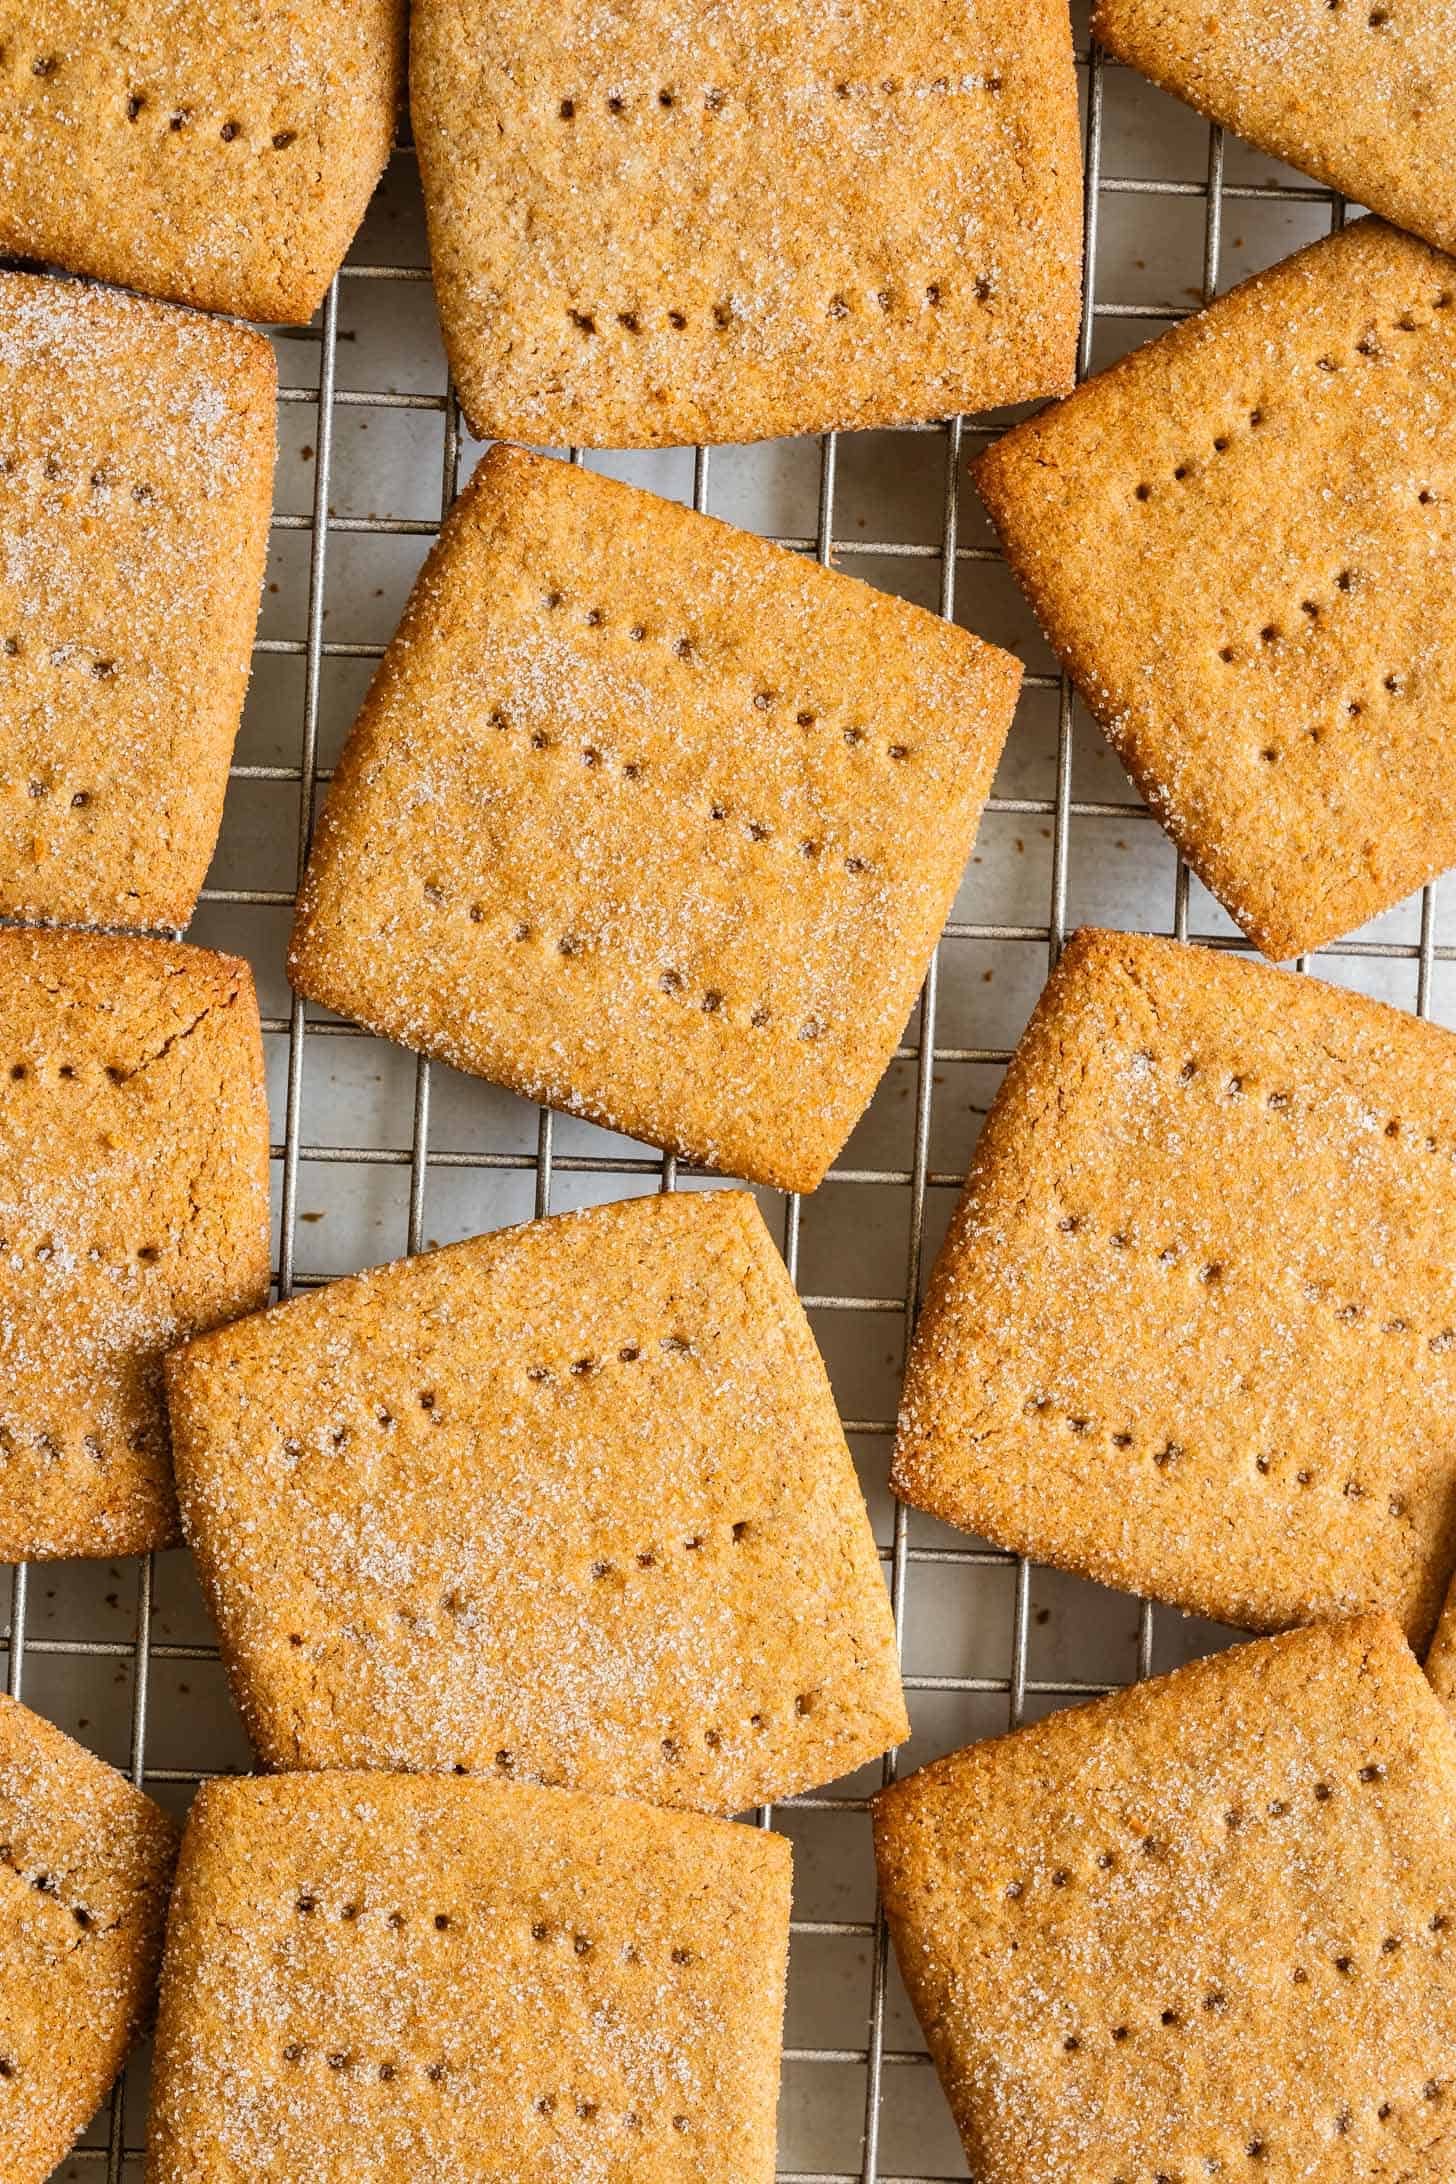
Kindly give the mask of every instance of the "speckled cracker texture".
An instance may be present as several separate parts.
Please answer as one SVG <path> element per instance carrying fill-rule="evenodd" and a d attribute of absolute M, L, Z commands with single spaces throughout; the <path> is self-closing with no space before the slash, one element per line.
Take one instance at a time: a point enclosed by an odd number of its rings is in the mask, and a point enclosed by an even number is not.
<path fill-rule="evenodd" d="M 608 18 L 589 0 L 542 10 L 530 0 L 414 0 L 410 90 L 443 330 L 463 404 L 478 433 L 546 444 L 625 446 L 731 441 L 930 419 L 1069 390 L 1074 378 L 1081 272 L 1081 160 L 1073 52 L 1066 0 L 869 0 L 831 9 L 742 0 L 705 10 L 694 0 L 627 0 Z"/>
<path fill-rule="evenodd" d="M 1456 1578 L 1451 1582 L 1425 1662 L 1426 1672 L 1437 1694 L 1450 1711 L 1456 1714 Z"/>
<path fill-rule="evenodd" d="M 29 0 L 0 30 L 0 251 L 53 263 L 175 301 L 261 320 L 307 323 L 337 270 L 387 159 L 403 84 L 404 0 L 350 0 L 338 6 L 291 0 Z"/>
<path fill-rule="evenodd" d="M 1443 249 L 1456 250 L 1456 15 L 1444 0 L 1217 0 L 1093 0 L 1093 36 L 1112 53 L 1240 135 Z"/>
<path fill-rule="evenodd" d="M 179 1340 L 264 1303 L 268 1288 L 268 1131 L 257 1003 L 249 967 L 234 957 L 150 939 L 0 930 L 0 1427 L 0 1561 L 137 1553 L 175 1540 L 178 1523 L 167 1455 L 161 1360 Z"/>
<path fill-rule="evenodd" d="M 267 547 L 275 432 L 276 370 L 271 349 L 258 334 L 135 297 L 20 273 L 0 273 L 0 915 L 36 921 L 176 929 L 188 924 L 213 851 L 244 694 Z"/>
<path fill-rule="evenodd" d="M 0 1698 L 0 2173 L 8 2184 L 42 2184 L 100 2106 L 151 2006 L 176 1842 L 176 1828 L 166 1815 L 117 1773 L 37 1716 L 8 1698 Z"/>
<path fill-rule="evenodd" d="M 1456 1553 L 1456 1292 L 1456 1041 L 1450 1033 L 1349 991 L 1166 939 L 1090 931 L 1075 937 L 1046 988 L 988 1119 L 934 1276 L 907 1373 L 892 1481 L 904 1500 L 1034 1558 L 1240 1626 L 1267 1629 L 1363 1608 L 1389 1608 L 1416 1642 L 1430 1634 Z"/>
<path fill-rule="evenodd" d="M 1291 958 L 1359 925 L 1456 860 L 1450 753 L 1456 730 L 1456 458 L 1456 262 L 1376 221 L 1361 221 L 1246 283 L 989 449 L 975 472 L 1012 564 L 1055 646 L 1130 773 L 1195 870 L 1266 955 Z"/>
<path fill-rule="evenodd" d="M 202 1790 L 186 1836 L 169 1930 L 153 2090 L 147 2184 L 419 2184 L 425 2177 L 507 2184 L 771 2184 L 792 1861 L 787 1840 L 755 1829 L 578 1793 L 409 1776 L 295 1777 L 211 1783 Z"/>
<path fill-rule="evenodd" d="M 857 1121 L 899 1040 L 969 851 L 1020 684 L 1016 661 L 938 618 L 693 512 L 569 464 L 497 447 L 482 462 L 427 562 L 340 762 L 314 847 L 294 932 L 289 971 L 300 992 L 410 1046 L 721 1170 L 792 1189 L 814 1189 Z"/>
<path fill-rule="evenodd" d="M 168 1386 L 179 1495 L 243 1712 L 265 1765 L 481 1771 L 728 1813 L 814 1786 L 874 1758 L 907 1734 L 889 1605 L 851 1459 L 803 1310 L 751 1196 L 735 1191 L 647 1197 L 533 1223 L 348 1279 L 190 1344 L 169 1361 Z"/>
<path fill-rule="evenodd" d="M 1388 1617 L 1371 1616 L 1257 1642 L 941 1760 L 877 1797 L 873 1816 L 882 1889 L 896 1952 L 979 2184 L 1109 2184 L 1114 2180 L 1295 2177 L 1331 2184 L 1447 2184 L 1452 2174 L 1451 2108 L 1456 2099 L 1456 1735 Z"/>

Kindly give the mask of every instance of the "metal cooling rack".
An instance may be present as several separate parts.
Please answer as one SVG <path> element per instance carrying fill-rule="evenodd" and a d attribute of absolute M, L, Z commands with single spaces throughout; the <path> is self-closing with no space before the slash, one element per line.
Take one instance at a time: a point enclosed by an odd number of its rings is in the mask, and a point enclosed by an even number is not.
<path fill-rule="evenodd" d="M 254 959 L 282 1136 L 274 1145 L 279 1293 L 317 1284 L 345 1267 L 305 1264 L 299 1223 L 322 1218 L 302 1198 L 345 1171 L 352 1197 L 383 1171 L 408 1194 L 345 1259 L 355 1265 L 421 1249 L 429 1216 L 470 1183 L 522 1194 L 500 1199 L 500 1222 L 584 1200 L 695 1184 L 697 1172 L 542 1110 L 534 1116 L 534 1147 L 519 1119 L 526 1110 L 476 1084 L 466 1094 L 484 1105 L 485 1142 L 441 1143 L 440 1086 L 451 1076 L 413 1057 L 411 1089 L 393 1051 L 353 1027 L 309 1015 L 279 984 L 290 887 L 221 884 L 287 835 L 296 880 L 328 769 L 320 761 L 332 663 L 376 661 L 396 617 L 397 600 L 368 642 L 326 637 L 332 562 L 350 534 L 418 541 L 416 559 L 437 526 L 433 517 L 339 512 L 333 504 L 341 424 L 425 412 L 439 421 L 439 508 L 452 499 L 471 450 L 449 391 L 387 391 L 341 383 L 341 309 L 362 295 L 355 285 L 428 282 L 422 255 L 403 264 L 367 230 L 308 334 L 279 338 L 287 366 L 279 424 L 306 412 L 314 435 L 310 506 L 274 517 L 278 604 L 301 634 L 262 635 L 258 660 L 302 667 L 298 708 L 283 728 L 278 703 L 266 703 L 264 747 L 287 747 L 294 763 L 238 762 L 232 773 L 271 799 L 263 827 L 232 834 L 234 792 L 194 937 L 238 948 Z M 1044 707 L 1045 794 L 1005 794 L 1005 773 L 989 803 L 982 837 L 999 826 L 1035 823 L 1045 842 L 1045 910 L 1014 923 L 957 914 L 947 925 L 905 1042 L 872 1113 L 870 1159 L 838 1167 L 811 1201 L 763 1196 L 837 1382 L 861 1383 L 850 1352 L 867 1346 L 880 1316 L 897 1361 L 912 1329 L 925 1266 L 965 1168 L 934 1165 L 935 1093 L 959 1070 L 956 1113 L 976 1114 L 1008 1057 L 1041 973 L 1055 960 L 1072 919 L 1074 855 L 1096 872 L 1108 863 L 1108 825 L 1162 843 L 1094 736 L 1087 734 L 1067 681 L 1033 659 L 1023 708 Z M 796 1904 L 779 2184 L 949 2184 L 967 2173 L 898 1984 L 867 1863 L 868 1780 L 796 1800 L 774 1822 L 795 1836 Z M 880 1374 L 882 1397 L 846 1419 L 875 1515 L 898 1627 L 913 1642 L 906 1682 L 917 1733 L 901 1765 L 1223 1641 L 1207 1628 L 1065 1581 L 918 1519 L 883 1491 L 897 1371 Z M 127 1765 L 134 1780 L 180 1809 L 207 1769 L 163 1763 L 168 1752 L 192 1757 L 224 1708 L 216 1648 L 198 1609 L 166 1610 L 160 1557 L 136 1564 L 18 1567 L 1 1634 L 9 1687 Z M 1148 92 L 1114 150 L 1138 146 L 1140 129 L 1193 129 L 1207 139 L 1201 174 L 1105 171 L 1110 95 L 1135 82 L 1082 39 L 1087 305 L 1079 344 L 1084 375 L 1111 335 L 1114 352 L 1213 296 L 1230 266 L 1227 230 L 1236 210 L 1305 208 L 1315 231 L 1345 214 L 1331 194 L 1277 170 Z M 968 606 L 965 591 L 998 558 L 961 485 L 965 454 L 1001 429 L 997 423 L 960 419 L 924 431 L 940 443 L 938 506 L 922 510 L 924 538 L 840 528 L 846 453 L 851 443 L 830 434 L 819 445 L 813 526 L 779 542 L 862 572 L 987 633 L 980 598 Z M 1320 969 L 1437 1014 L 1441 967 L 1456 961 L 1456 935 L 1440 944 L 1435 889 L 1376 929 L 1323 953 Z M 1166 872 L 1152 882 L 1139 870 L 1109 910 L 1095 890 L 1090 913 L 1218 945 L 1238 937 L 1166 851 Z M 56 2178 L 106 2176 L 108 2184 L 137 2184 L 145 2113 L 144 2057 Z M 1017 948 L 1033 952 L 1000 1038 L 985 1045 L 938 1038 L 949 994 L 989 982 Z M 360 1109 L 357 1083 L 344 1084 L 339 1042 L 393 1054 L 358 1142 L 338 1143 L 310 1127 L 309 1085 L 322 1081 L 325 1110 L 345 1121 Z M 697 449 L 691 458 L 692 503 L 721 512 L 713 489 L 742 473 L 745 451 Z M 891 1294 L 859 1294 L 862 1236 L 875 1230 L 900 1269 Z M 1123 793 L 1078 794 L 1083 742 Z M 1138 299 L 1139 246 L 1160 255 L 1157 293 Z M 845 1208 L 802 1281 L 821 1207 Z M 415 193 L 411 151 L 400 147 L 392 186 L 406 201 Z M 135 1612 L 115 1635 L 120 1591 L 135 1569 Z M 81 1714 L 110 1672 L 121 1696 Z M 290 534 L 308 539 L 306 566 L 286 558 Z M 1285 232 L 1264 253 L 1280 257 L 1306 234 Z M 461 1234 L 489 1225 L 471 1198 Z M 315 359 L 309 378 L 296 380 L 299 357 Z M 1115 251 L 1106 242 L 1109 221 L 1122 222 Z M 1048 1658 L 1037 1629 L 1055 1624 Z"/>

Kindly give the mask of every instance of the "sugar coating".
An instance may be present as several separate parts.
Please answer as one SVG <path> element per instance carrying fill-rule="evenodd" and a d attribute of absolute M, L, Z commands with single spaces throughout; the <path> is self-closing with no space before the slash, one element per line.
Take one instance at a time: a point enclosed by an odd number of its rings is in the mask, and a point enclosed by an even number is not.
<path fill-rule="evenodd" d="M 873 1758 L 907 1734 L 889 1606 L 856 1477 L 808 1324 L 752 1198 L 740 1192 L 655 1196 L 538 1222 L 376 1270 L 194 1341 L 168 1361 L 169 1406 L 182 1509 L 255 1745 L 270 1767 L 480 1770 L 728 1813 L 814 1786 Z"/>
<path fill-rule="evenodd" d="M 1450 1711 L 1456 1714 L 1456 1576 L 1450 1585 L 1425 1660 L 1426 1673 L 1438 1696 Z"/>
<path fill-rule="evenodd" d="M 1350 992 L 1213 952 L 1146 936 L 1088 931 L 1072 940 L 1037 1007 L 988 1119 L 934 1276 L 907 1371 L 892 1481 L 902 1498 L 1011 1549 L 1239 1626 L 1267 1629 L 1364 1608 L 1388 1607 L 1416 1642 L 1430 1634 L 1456 1553 L 1456 1452 L 1450 1431 L 1456 1366 L 1456 1042 L 1448 1032 Z"/>
<path fill-rule="evenodd" d="M 23 17 L 0 27 L 0 251 L 47 261 L 172 300 L 257 319 L 307 323 L 337 270 L 388 156 L 403 79 L 405 0 L 350 0 L 347 6 L 314 6 L 311 0 L 207 0 L 28 0 Z"/>
<path fill-rule="evenodd" d="M 153 2085 L 147 2184 L 444 2184 L 771 2184 L 792 1861 L 787 1840 L 758 1830 L 570 1792 L 394 1776 L 340 1775 L 207 1784 L 189 1823 L 170 1923 Z"/>
<path fill-rule="evenodd" d="M 268 1292 L 268 1133 L 258 1012 L 250 970 L 240 959 L 162 941 L 11 929 L 0 932 L 0 1018 L 6 1050 L 0 1062 L 0 1561 L 131 1553 L 170 1543 L 177 1535 L 161 1386 L 163 1355 L 182 1338 L 262 1304 Z"/>
<path fill-rule="evenodd" d="M 1361 221 L 1249 281 L 990 448 L 974 471 L 1013 565 L 1053 643 L 1134 780 L 1195 871 L 1267 956 L 1290 958 L 1351 930 L 1456 860 L 1449 752 L 1456 725 L 1456 610 L 1450 581 L 1456 522 L 1456 262 L 1377 221 Z"/>
<path fill-rule="evenodd" d="M 230 759 L 243 702 L 266 553 L 275 437 L 276 369 L 270 347 L 255 333 L 133 297 L 19 273 L 0 273 L 0 915 L 30 920 L 178 929 L 189 921 L 217 838 Z"/>
<path fill-rule="evenodd" d="M 444 525 L 343 754 L 315 842 L 292 940 L 289 972 L 298 990 L 408 1045 L 714 1167 L 787 1188 L 813 1189 L 859 1117 L 900 1036 L 967 855 L 1019 688 L 1019 664 L 959 628 L 713 520 L 582 469 L 501 447 L 490 451 Z"/>
<path fill-rule="evenodd" d="M 411 97 L 442 322 L 453 373 L 475 432 L 547 445 L 617 446 L 730 441 L 931 419 L 1068 390 L 1073 383 L 1081 277 L 1081 162 L 1073 52 L 1066 0 L 865 0 L 851 9 L 827 1 L 733 0 L 705 9 L 689 0 L 601 9 L 594 0 L 569 0 L 546 16 L 529 0 L 416 0 L 411 25 Z"/>
<path fill-rule="evenodd" d="M 26 1708 L 0 1696 L 0 2172 L 8 2184 L 42 2184 L 97 2110 L 151 2008 L 177 1836 L 171 1820 L 121 1776 Z"/>
<path fill-rule="evenodd" d="M 1240 135 L 1443 249 L 1456 249 L 1456 11 L 1448 0 L 1386 5 L 1377 0 L 1223 0 L 1213 9 L 1203 0 L 1094 0 L 1092 35 L 1112 53 Z"/>
<path fill-rule="evenodd" d="M 874 1800 L 875 1850 L 896 1954 L 981 2184 L 1093 2184 L 1207 2176 L 1444 2184 L 1451 2174 L 1451 2108 L 1456 2089 L 1456 1735 L 1388 1617 L 1371 1616 L 1259 1641 L 937 1762 Z"/>

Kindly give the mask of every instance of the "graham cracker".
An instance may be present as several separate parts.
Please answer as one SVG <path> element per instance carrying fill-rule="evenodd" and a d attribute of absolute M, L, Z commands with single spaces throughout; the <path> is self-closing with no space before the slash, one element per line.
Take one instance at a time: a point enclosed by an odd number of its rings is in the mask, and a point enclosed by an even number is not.
<path fill-rule="evenodd" d="M 304 0 L 126 0 L 28 0 L 23 25 L 12 18 L 0 33 L 0 249 L 203 308 L 264 320 L 307 323 L 337 270 L 387 159 L 403 82 L 404 0 L 351 0 L 348 6 L 315 6 Z"/>
<path fill-rule="evenodd" d="M 1366 0 L 1223 0 L 1213 9 L 1202 0 L 1093 0 L 1093 37 L 1116 56 L 1246 139 L 1443 249 L 1456 250 L 1456 47 L 1449 12 L 1441 5 L 1372 4 Z"/>
<path fill-rule="evenodd" d="M 119 1774 L 17 1702 L 0 1696 L 0 2172 L 9 2184 L 43 2184 L 96 2112 L 151 2008 L 177 1836 L 172 1820 Z"/>
<path fill-rule="evenodd" d="M 698 514 L 586 470 L 498 446 L 484 458 L 427 561 L 335 773 L 300 900 L 289 971 L 297 990 L 404 1044 L 713 1167 L 786 1188 L 813 1190 L 859 1117 L 900 1037 L 967 856 L 1019 689 L 1019 663 L 938 618 Z"/>
<path fill-rule="evenodd" d="M 1450 1432 L 1456 1367 L 1456 1042 L 1448 1032 L 1354 993 L 1167 939 L 1093 931 L 1077 935 L 1051 977 L 995 1101 L 935 1273 L 908 1367 L 892 1481 L 903 1499 L 1022 1553 L 1238 1626 L 1266 1629 L 1363 1608 L 1389 1608 L 1416 1643 L 1430 1634 L 1456 1554 L 1456 1449 Z"/>
<path fill-rule="evenodd" d="M 771 2184 L 790 1891 L 789 1843 L 755 1829 L 583 1794 L 411 1776 L 298 1776 L 210 1783 L 201 1791 L 185 1840 L 169 1929 L 153 2087 L 147 2184 L 415 2184 L 428 2175 L 506 2184 Z"/>
<path fill-rule="evenodd" d="M 0 1019 L 6 1050 L 0 1065 L 0 1562 L 79 1555 L 112 1556 L 169 1544 L 177 1537 L 177 1516 L 166 1451 L 161 1359 L 180 1339 L 262 1304 L 268 1291 L 268 1134 L 258 1010 L 249 967 L 234 957 L 151 939 L 0 930 Z"/>
<path fill-rule="evenodd" d="M 1456 810 L 1449 792 L 1449 749 L 1456 730 L 1456 609 L 1449 580 L 1456 526 L 1456 263 L 1376 221 L 1361 221 L 1249 281 L 989 449 L 974 472 L 1014 567 L 1054 645 L 1135 782 L 1196 872 L 1266 955 L 1291 958 L 1359 925 L 1456 860 Z"/>
<path fill-rule="evenodd" d="M 626 0 L 607 35 L 593 0 L 572 0 L 546 14 L 528 0 L 414 0 L 411 31 L 411 98 L 443 332 L 463 405 L 477 435 L 599 447 L 731 441 L 925 420 L 1069 390 L 1074 381 L 1081 270 L 1081 158 L 1073 50 L 1066 0 L 879 0 L 852 8 L 785 10 L 778 0 L 734 0 L 706 12 L 692 0 Z"/>
<path fill-rule="evenodd" d="M 234 740 L 242 708 L 267 547 L 275 432 L 276 368 L 270 346 L 256 333 L 137 298 L 30 275 L 0 272 L 0 916 L 48 922 L 180 928 L 189 922 L 217 837 Z"/>
<path fill-rule="evenodd" d="M 344 1280 L 185 1346 L 167 1362 L 178 1494 L 239 1701 L 260 1756 L 268 1767 L 482 1771 L 728 1813 L 817 1785 L 880 1755 L 907 1734 L 890 1609 L 854 1468 L 803 1310 L 751 1196 L 733 1191 L 653 1196 L 533 1222 Z"/>
<path fill-rule="evenodd" d="M 876 1849 L 885 1906 L 902 1970 L 979 2184 L 1121 2184 L 1222 2177 L 1445 2184 L 1452 2174 L 1451 2109 L 1456 2090 L 1456 1735 L 1388 1617 L 1376 1615 L 1259 1641 L 938 1761 L 874 1800 Z"/>

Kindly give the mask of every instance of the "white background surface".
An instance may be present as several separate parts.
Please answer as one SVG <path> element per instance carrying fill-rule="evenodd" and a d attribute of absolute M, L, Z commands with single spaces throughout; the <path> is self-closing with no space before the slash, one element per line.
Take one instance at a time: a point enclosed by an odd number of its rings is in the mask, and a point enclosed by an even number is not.
<path fill-rule="evenodd" d="M 1020 653 L 1032 675 L 940 956 L 933 1070 L 920 1082 L 918 1019 L 831 1179 L 800 1208 L 759 1193 L 811 1305 L 886 1557 L 903 1584 L 903 1650 L 915 1732 L 901 1769 L 1152 1665 L 1164 1667 L 1225 1641 L 1227 1634 L 1010 1560 L 916 1516 L 896 1522 L 884 1481 L 915 1266 L 916 1114 L 929 1098 L 922 1276 L 942 1233 L 981 1118 L 1062 936 L 1086 920 L 1225 938 L 1232 929 L 1195 882 L 1182 894 L 1174 855 L 1095 731 L 1057 684 L 1050 654 L 1000 562 L 973 489 L 958 478 L 992 420 L 950 431 L 842 436 L 833 448 L 830 544 L 842 569 L 934 608 L 941 603 L 948 507 L 955 526 L 954 617 Z M 323 1278 L 401 1254 L 413 1240 L 434 1243 L 661 1184 L 660 1157 L 572 1119 L 542 1127 L 537 1111 L 496 1088 L 432 1068 L 377 1040 L 306 1033 L 295 1101 L 289 1103 L 290 999 L 281 967 L 298 855 L 309 665 L 307 643 L 327 322 L 276 342 L 285 386 L 273 543 L 257 660 L 219 849 L 191 938 L 244 952 L 255 966 L 267 1030 L 277 1216 L 290 1148 L 298 1153 L 294 1274 Z M 340 282 L 317 695 L 319 768 L 330 767 L 440 513 L 451 431 L 412 154 L 397 153 Z M 874 1885 L 864 1801 L 877 1768 L 773 1819 L 796 1843 L 796 1902 L 779 2153 L 783 2178 L 901 2183 L 965 2177 L 955 2134 L 893 1972 L 880 2025 Z M 1087 66 L 1085 10 L 1077 8 L 1083 99 L 1101 105 L 1091 361 L 1104 364 L 1202 300 L 1209 239 L 1219 289 L 1327 230 L 1338 211 L 1330 198 L 1111 64 Z M 36 1566 L 29 1577 L 25 1648 L 0 1649 L 26 1699 L 182 1812 L 199 1773 L 249 1764 L 185 1553 L 156 1556 L 150 1601 L 138 1562 Z M 1456 888 L 1443 935 L 1437 900 L 1412 900 L 1318 962 L 1322 974 L 1456 1024 Z M 713 451 L 702 483 L 713 514 L 818 549 L 825 448 L 814 441 Z M 145 2056 L 129 2072 L 124 2110 L 101 2120 L 58 2176 L 141 2180 Z M 689 452 L 589 460 L 665 494 L 693 498 L 695 457 Z M 147 1636 L 144 1719 L 137 1710 L 139 1615 Z M 571 1166 L 581 1159 L 640 1163 L 627 1173 Z M 879 2085 L 878 2142 L 864 2134 Z"/>

